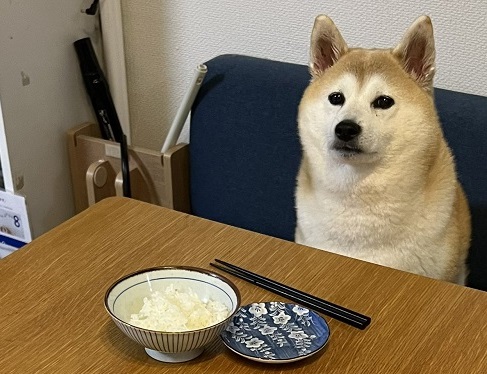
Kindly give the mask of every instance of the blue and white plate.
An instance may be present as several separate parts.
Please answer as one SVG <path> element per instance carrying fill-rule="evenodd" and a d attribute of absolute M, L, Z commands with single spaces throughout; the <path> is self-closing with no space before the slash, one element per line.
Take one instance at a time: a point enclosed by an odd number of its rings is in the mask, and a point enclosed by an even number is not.
<path fill-rule="evenodd" d="M 246 358 L 256 361 L 270 363 L 285 363 L 304 359 L 316 353 L 326 345 L 330 334 L 328 323 L 317 313 L 299 305 L 280 302 L 267 302 L 263 303 L 253 303 L 240 308 L 226 329 L 220 334 L 224 343 L 229 349 Z"/>

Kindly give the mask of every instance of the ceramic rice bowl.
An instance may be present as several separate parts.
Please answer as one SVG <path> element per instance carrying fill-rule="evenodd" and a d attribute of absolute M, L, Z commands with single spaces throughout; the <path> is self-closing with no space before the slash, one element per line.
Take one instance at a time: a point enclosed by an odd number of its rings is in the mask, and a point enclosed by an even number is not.
<path fill-rule="evenodd" d="M 105 307 L 111 318 L 121 331 L 131 339 L 144 347 L 148 355 L 157 360 L 167 362 L 181 362 L 190 360 L 200 355 L 203 351 L 204 347 L 219 337 L 220 333 L 225 329 L 240 306 L 240 293 L 234 284 L 224 277 L 200 268 L 177 266 L 166 266 L 142 270 L 123 277 L 115 282 L 107 291 L 105 297 Z M 184 288 L 188 287 L 198 295 L 199 299 L 204 301 L 210 299 L 224 304 L 229 310 L 228 316 L 223 320 L 211 326 L 191 331 L 175 332 L 168 332 L 152 330 L 139 327 L 130 323 L 131 315 L 138 313 L 144 303 L 143 299 L 150 296 L 154 291 L 163 291 L 170 285 Z"/>

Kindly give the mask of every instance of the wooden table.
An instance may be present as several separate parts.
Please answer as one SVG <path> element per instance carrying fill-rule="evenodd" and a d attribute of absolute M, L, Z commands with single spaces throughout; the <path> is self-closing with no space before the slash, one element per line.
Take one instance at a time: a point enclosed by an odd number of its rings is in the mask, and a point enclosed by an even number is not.
<path fill-rule="evenodd" d="M 244 373 L 426 373 L 487 373 L 487 293 L 434 280 L 366 263 L 265 236 L 129 199 L 108 198 L 35 240 L 24 248 L 0 261 L 0 373 L 7 373 Z M 122 275 L 144 268 L 161 265 L 190 265 L 214 270 L 208 263 L 215 258 L 220 258 L 294 286 L 372 317 L 372 325 L 362 331 L 328 318 L 332 336 L 326 348 L 311 358 L 290 364 L 268 365 L 247 360 L 227 350 L 219 340 L 195 360 L 181 364 L 164 364 L 149 358 L 143 349 L 120 332 L 104 310 L 104 294 L 109 285 Z M 283 300 L 270 293 L 230 276 L 241 291 L 243 304 L 258 301 Z"/>

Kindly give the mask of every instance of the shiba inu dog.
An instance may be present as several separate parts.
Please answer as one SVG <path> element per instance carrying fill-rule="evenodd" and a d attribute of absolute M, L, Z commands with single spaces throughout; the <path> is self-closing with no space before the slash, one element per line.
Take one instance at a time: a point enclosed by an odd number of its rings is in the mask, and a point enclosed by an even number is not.
<path fill-rule="evenodd" d="M 435 70 L 435 50 L 433 28 L 429 17 L 423 15 L 411 25 L 398 45 L 392 49 L 371 49 L 349 48 L 332 20 L 323 15 L 316 18 L 311 37 L 310 70 L 312 78 L 299 106 L 298 125 L 303 154 L 297 180 L 296 197 L 297 223 L 295 235 L 296 242 L 359 259 L 434 278 L 463 284 L 466 274 L 466 260 L 470 238 L 470 215 L 465 195 L 457 179 L 453 157 L 443 135 L 433 100 L 433 78 Z"/>

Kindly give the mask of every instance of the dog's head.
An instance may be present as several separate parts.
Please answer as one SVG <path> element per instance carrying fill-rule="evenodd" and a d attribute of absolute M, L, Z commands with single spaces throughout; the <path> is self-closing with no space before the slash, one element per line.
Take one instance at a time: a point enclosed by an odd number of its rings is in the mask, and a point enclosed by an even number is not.
<path fill-rule="evenodd" d="M 367 49 L 349 48 L 332 20 L 326 16 L 317 16 L 311 38 L 311 51 L 310 68 L 312 80 L 301 101 L 299 113 L 299 129 L 302 144 L 310 157 L 319 158 L 329 155 L 334 159 L 346 163 L 373 163 L 407 151 L 407 146 L 414 151 L 414 142 L 421 138 L 421 145 L 424 149 L 431 143 L 428 139 L 437 135 L 437 120 L 432 98 L 435 54 L 432 24 L 427 16 L 419 17 L 407 31 L 399 45 L 392 49 Z"/>

